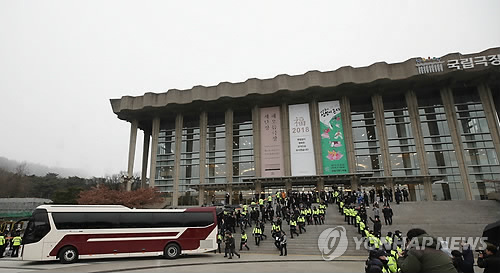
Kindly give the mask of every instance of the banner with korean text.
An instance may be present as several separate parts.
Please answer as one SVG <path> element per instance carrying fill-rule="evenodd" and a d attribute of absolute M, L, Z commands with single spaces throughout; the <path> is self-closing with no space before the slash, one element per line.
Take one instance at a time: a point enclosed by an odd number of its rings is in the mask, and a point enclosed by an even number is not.
<path fill-rule="evenodd" d="M 323 166 L 323 174 L 341 174 L 349 172 L 348 164 L 344 139 L 344 135 L 342 123 L 341 110 L 339 101 L 329 101 L 325 102 L 319 102 L 318 104 L 320 124 L 321 146 L 321 151 Z"/>
<path fill-rule="evenodd" d="M 297 105 L 289 105 L 289 122 L 290 144 L 291 170 L 292 176 L 299 176 L 316 175 L 316 170 L 312 136 L 312 132 L 309 108 L 309 104 L 299 104 Z"/>
<path fill-rule="evenodd" d="M 283 154 L 281 132 L 280 107 L 269 107 L 267 108 L 260 108 L 260 119 L 261 153 L 261 177 L 279 177 L 284 176 L 284 171 Z"/>

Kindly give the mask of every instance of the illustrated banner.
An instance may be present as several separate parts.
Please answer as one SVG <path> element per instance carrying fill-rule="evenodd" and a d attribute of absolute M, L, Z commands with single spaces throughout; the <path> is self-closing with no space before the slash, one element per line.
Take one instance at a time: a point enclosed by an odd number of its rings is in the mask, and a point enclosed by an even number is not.
<path fill-rule="evenodd" d="M 289 105 L 289 121 L 290 143 L 291 171 L 292 176 L 299 176 L 316 175 L 316 170 L 312 136 L 312 132 L 309 108 L 309 104 L 299 104 L 297 105 Z"/>
<path fill-rule="evenodd" d="M 261 156 L 261 177 L 279 177 L 284 176 L 284 171 L 283 154 L 281 132 L 280 111 L 280 107 L 271 107 L 267 108 L 260 108 Z"/>
<path fill-rule="evenodd" d="M 345 145 L 341 114 L 341 110 L 339 101 L 318 102 L 321 136 L 321 150 L 323 166 L 323 174 L 339 174 L 348 173 L 349 171 Z"/>

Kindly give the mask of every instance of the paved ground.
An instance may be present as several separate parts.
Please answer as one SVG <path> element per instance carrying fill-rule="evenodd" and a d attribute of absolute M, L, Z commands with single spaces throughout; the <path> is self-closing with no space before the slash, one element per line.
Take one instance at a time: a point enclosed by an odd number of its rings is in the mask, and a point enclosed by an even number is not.
<path fill-rule="evenodd" d="M 269 272 L 304 272 L 312 270 L 316 272 L 363 272 L 364 268 L 364 260 L 359 257 L 342 257 L 341 259 L 327 262 L 317 255 L 289 255 L 285 257 L 281 257 L 276 255 L 266 255 L 260 254 L 242 253 L 242 258 L 236 258 L 229 260 L 222 255 L 209 254 L 185 256 L 175 260 L 168 260 L 160 258 L 100 259 L 86 260 L 70 265 L 64 265 L 57 262 L 26 262 L 17 260 L 10 258 L 4 258 L 0 259 L 0 272 L 38 272 L 42 271 L 53 272 L 92 272 L 96 273 L 101 272 L 163 272 L 167 269 L 177 272 Z"/>

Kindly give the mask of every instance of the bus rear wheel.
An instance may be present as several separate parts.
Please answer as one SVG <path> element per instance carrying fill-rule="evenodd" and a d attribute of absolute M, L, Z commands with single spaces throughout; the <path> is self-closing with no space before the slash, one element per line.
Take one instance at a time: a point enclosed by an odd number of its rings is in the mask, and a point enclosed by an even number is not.
<path fill-rule="evenodd" d="M 164 257 L 168 259 L 174 259 L 178 258 L 181 252 L 181 250 L 178 244 L 174 243 L 171 243 L 167 245 L 164 250 Z"/>
<path fill-rule="evenodd" d="M 60 262 L 64 264 L 67 264 L 76 262 L 78 259 L 78 252 L 75 248 L 71 246 L 67 246 L 67 247 L 62 248 L 59 255 Z"/>

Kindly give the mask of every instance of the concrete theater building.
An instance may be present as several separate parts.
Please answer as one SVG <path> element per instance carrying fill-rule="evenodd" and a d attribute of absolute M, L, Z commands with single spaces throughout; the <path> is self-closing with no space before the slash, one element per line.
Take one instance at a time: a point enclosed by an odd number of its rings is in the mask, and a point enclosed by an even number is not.
<path fill-rule="evenodd" d="M 469 54 L 452 53 L 439 58 L 413 58 L 401 63 L 388 64 L 383 62 L 360 68 L 344 67 L 328 72 L 310 71 L 302 75 L 279 75 L 271 79 L 249 79 L 241 83 L 224 82 L 212 87 L 196 86 L 188 90 L 170 90 L 164 93 L 149 93 L 136 97 L 127 96 L 111 100 L 112 109 L 118 118 L 131 123 L 128 172 L 132 177 L 138 128 L 144 132 L 142 175 L 142 186 L 155 187 L 165 193 L 172 206 L 210 204 L 218 194 L 228 192 L 232 203 L 247 202 L 254 192 L 274 192 L 278 190 L 328 190 L 333 187 L 356 188 L 372 186 L 407 187 L 413 200 L 468 200 L 487 199 L 489 193 L 498 192 L 500 144 L 500 48 L 491 48 L 479 53 Z M 148 167 L 150 180 L 147 185 Z M 240 200 L 240 192 L 245 200 Z"/>

